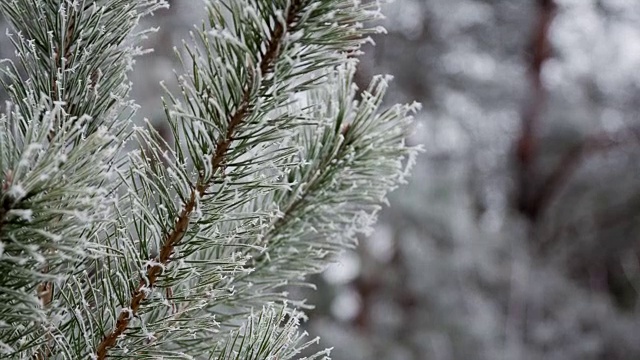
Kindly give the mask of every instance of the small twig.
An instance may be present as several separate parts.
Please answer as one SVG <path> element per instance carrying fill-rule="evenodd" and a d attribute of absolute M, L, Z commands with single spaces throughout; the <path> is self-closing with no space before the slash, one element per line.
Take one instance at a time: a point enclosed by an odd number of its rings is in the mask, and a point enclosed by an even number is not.
<path fill-rule="evenodd" d="M 532 56 L 529 69 L 529 75 L 531 83 L 531 97 L 523 110 L 521 135 L 517 141 L 516 156 L 518 163 L 518 188 L 519 192 L 518 201 L 518 209 L 532 220 L 538 216 L 531 206 L 534 196 L 534 189 L 536 174 L 535 169 L 538 151 L 537 135 L 540 119 L 541 111 L 544 106 L 546 92 L 542 83 L 541 71 L 544 63 L 549 57 L 551 53 L 551 48 L 548 35 L 550 26 L 555 14 L 556 5 L 553 0 L 538 0 L 538 19 L 531 43 Z"/>
<path fill-rule="evenodd" d="M 640 138 L 640 128 L 634 127 L 623 129 L 614 133 L 598 133 L 590 136 L 564 154 L 562 158 L 550 175 L 540 181 L 536 168 L 538 149 L 537 129 L 540 121 L 540 115 L 545 99 L 545 90 L 542 83 L 541 72 L 544 62 L 550 57 L 549 28 L 555 14 L 556 5 L 553 0 L 538 0 L 539 17 L 532 41 L 532 57 L 529 71 L 532 87 L 532 97 L 522 113 L 522 131 L 517 143 L 516 155 L 519 167 L 518 176 L 519 195 L 518 200 L 518 209 L 532 221 L 536 221 L 552 202 L 554 198 L 585 158 L 594 153 L 605 150 L 623 144 L 630 139 L 627 135 L 632 134 L 635 139 Z"/>
<path fill-rule="evenodd" d="M 619 130 L 615 132 L 604 132 L 591 135 L 568 151 L 563 157 L 553 171 L 546 179 L 540 189 L 536 194 L 531 204 L 532 211 L 537 214 L 548 207 L 556 195 L 570 179 L 572 175 L 579 167 L 583 160 L 593 154 L 626 144 L 630 141 L 635 141 L 640 142 L 640 129 L 639 125 Z"/>

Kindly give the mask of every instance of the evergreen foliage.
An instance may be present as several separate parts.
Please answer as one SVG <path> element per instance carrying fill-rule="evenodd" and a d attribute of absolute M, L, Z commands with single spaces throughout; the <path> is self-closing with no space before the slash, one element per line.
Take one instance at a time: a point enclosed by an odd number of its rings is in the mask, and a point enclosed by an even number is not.
<path fill-rule="evenodd" d="M 380 109 L 388 78 L 378 76 L 361 95 L 352 81 L 359 47 L 373 30 L 361 25 L 379 16 L 378 5 L 349 0 L 254 0 L 206 1 L 207 19 L 195 29 L 182 54 L 183 73 L 177 75 L 181 94 L 168 93 L 163 105 L 174 139 L 164 139 L 150 126 L 141 127 L 131 124 L 136 106 L 128 97 L 130 86 L 127 76 L 136 56 L 144 53 L 136 43 L 149 32 L 135 32 L 138 19 L 167 5 L 162 0 L 0 0 L 0 8 L 11 25 L 18 64 L 6 59 L 2 81 L 10 99 L 0 120 L 0 355 L 9 358 L 56 359 L 119 358 L 152 359 L 293 359 L 309 344 L 297 328 L 305 302 L 288 299 L 287 285 L 306 285 L 304 276 L 321 271 L 336 251 L 354 245 L 356 234 L 367 231 L 388 191 L 402 181 L 415 150 L 404 145 L 416 104 Z"/>

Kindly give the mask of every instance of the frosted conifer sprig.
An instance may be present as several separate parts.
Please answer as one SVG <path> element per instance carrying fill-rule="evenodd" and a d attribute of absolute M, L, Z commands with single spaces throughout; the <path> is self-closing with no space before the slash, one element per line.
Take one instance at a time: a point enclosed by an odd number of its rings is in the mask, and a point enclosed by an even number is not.
<path fill-rule="evenodd" d="M 43 94 L 61 103 L 66 114 L 78 117 L 89 116 L 91 120 L 86 125 L 89 131 L 95 131 L 100 125 L 115 126 L 114 121 L 105 121 L 125 109 L 130 86 L 125 72 L 131 67 L 133 57 L 142 51 L 131 46 L 132 42 L 146 35 L 147 31 L 136 34 L 131 32 L 141 17 L 166 5 L 160 0 L 145 0 L 133 2 L 126 0 L 98 1 L 2 0 L 0 6 L 14 31 L 11 38 L 16 50 L 21 70 L 25 73 L 27 82 L 13 64 L 4 70 L 4 85 L 25 116 L 31 117 L 37 115 L 29 113 L 30 106 L 23 102 L 31 92 L 37 96 Z"/>
<path fill-rule="evenodd" d="M 64 291 L 69 281 L 78 281 L 77 274 L 86 271 L 86 262 L 103 254 L 102 234 L 114 221 L 113 211 L 114 195 L 119 186 L 115 169 L 124 164 L 119 153 L 127 136 L 127 123 L 134 105 L 128 98 L 129 86 L 125 72 L 130 66 L 133 56 L 140 52 L 130 43 L 141 36 L 131 31 L 141 16 L 165 5 L 160 1 L 140 1 L 133 5 L 126 1 L 60 1 L 2 0 L 0 8 L 11 26 L 11 39 L 16 49 L 17 63 L 7 60 L 3 61 L 0 80 L 9 97 L 0 123 L 0 269 L 0 355 L 19 358 L 47 358 L 51 355 L 63 354 L 68 358 L 80 358 L 64 335 L 78 330 L 59 328 L 76 310 L 65 306 Z"/>
<path fill-rule="evenodd" d="M 293 358 L 304 345 L 297 329 L 298 309 L 306 307 L 303 302 L 287 302 L 286 285 L 303 284 L 305 276 L 322 270 L 335 252 L 352 245 L 356 234 L 367 230 L 387 192 L 403 179 L 403 165 L 415 151 L 404 144 L 415 106 L 398 106 L 379 111 L 387 80 L 378 77 L 359 99 L 353 84 L 355 62 L 352 58 L 371 31 L 361 24 L 378 17 L 377 7 L 347 0 L 207 1 L 207 20 L 193 33 L 182 60 L 187 73 L 178 76 L 181 96 L 170 94 L 164 109 L 175 139 L 167 143 L 151 126 L 125 131 L 128 85 L 117 87 L 135 52 L 132 47 L 96 47 L 94 64 L 87 58 L 67 74 L 64 67 L 73 56 L 56 57 L 62 52 L 29 49 L 39 34 L 32 33 L 16 42 L 24 66 L 51 58 L 56 72 L 35 66 L 33 76 L 40 80 L 15 89 L 19 71 L 10 67 L 6 85 L 18 108 L 29 110 L 28 119 L 41 119 L 22 102 L 21 91 L 35 99 L 35 88 L 58 104 L 64 120 L 52 123 L 43 141 L 64 143 L 70 149 L 81 149 L 86 136 L 64 142 L 65 126 L 84 126 L 82 134 L 92 134 L 101 127 L 112 134 L 112 149 L 120 149 L 124 141 L 135 140 L 140 147 L 117 162 L 108 162 L 120 181 L 100 182 L 98 187 L 107 189 L 103 203 L 110 216 L 91 230 L 84 245 L 100 256 L 84 256 L 68 268 L 72 275 L 61 278 L 51 303 L 45 307 L 32 306 L 40 314 L 21 335 L 18 348 L 16 337 L 7 337 L 8 354 L 58 355 L 64 358 L 90 358 L 132 357 L 137 359 L 176 358 Z M 156 1 L 141 2 L 139 9 L 119 0 L 90 2 L 110 6 L 109 13 L 129 32 L 139 15 L 158 7 Z M 68 20 L 55 24 L 60 33 L 52 38 L 50 49 L 65 49 L 67 36 L 82 42 L 86 35 Z M 76 79 L 72 76 L 85 66 L 96 68 L 110 87 L 108 95 L 91 85 L 91 71 Z M 126 49 L 124 67 L 100 69 L 110 57 L 96 56 L 114 49 Z M 67 9 L 94 14 L 94 8 L 82 2 L 61 1 L 58 16 L 67 16 Z M 131 37 L 98 32 L 87 38 L 101 45 Z M 71 95 L 82 84 L 92 94 L 80 99 Z M 46 0 L 26 9 L 52 11 Z M 34 123 L 22 122 L 28 130 Z M 91 111 L 104 112 L 98 118 Z M 55 23 L 44 21 L 44 28 Z"/>
<path fill-rule="evenodd" d="M 3 178 L 0 193 L 3 205 L 0 211 L 0 299 L 0 341 L 8 345 L 6 339 L 36 336 L 42 332 L 40 327 L 47 323 L 47 313 L 42 305 L 51 302 L 55 291 L 82 263 L 83 259 L 100 253 L 95 234 L 110 221 L 110 188 L 103 184 L 113 180 L 112 163 L 118 147 L 113 138 L 104 128 L 88 135 L 84 132 L 88 119 L 71 119 L 60 126 L 59 142 L 51 143 L 47 140 L 52 124 L 64 118 L 61 104 L 45 104 L 40 105 L 34 104 L 34 110 L 39 109 L 42 113 L 40 123 L 24 127 L 27 121 L 15 107 L 0 118 L 0 166 Z M 69 149 L 67 144 L 83 138 L 76 147 Z"/>
<path fill-rule="evenodd" d="M 326 359 L 330 351 L 326 350 L 304 358 L 299 357 L 302 351 L 318 341 L 318 339 L 304 342 L 306 334 L 298 332 L 299 323 L 303 317 L 301 313 L 294 311 L 288 311 L 267 306 L 256 314 L 251 314 L 246 322 L 237 330 L 232 331 L 228 336 L 230 340 L 219 348 L 214 348 L 213 353 L 217 355 L 211 359 L 221 360 L 242 359 L 247 360 L 256 359 L 277 359 L 286 360 L 295 358 L 303 360 Z"/>

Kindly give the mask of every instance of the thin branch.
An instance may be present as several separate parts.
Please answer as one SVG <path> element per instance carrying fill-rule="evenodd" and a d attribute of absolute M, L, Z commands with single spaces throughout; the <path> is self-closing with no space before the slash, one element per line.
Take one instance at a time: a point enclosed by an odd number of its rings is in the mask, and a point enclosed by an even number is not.
<path fill-rule="evenodd" d="M 552 173 L 548 176 L 540 189 L 536 194 L 531 204 L 531 208 L 536 214 L 547 208 L 551 203 L 556 195 L 570 179 L 572 175 L 579 167 L 583 160 L 593 154 L 611 149 L 611 148 L 624 145 L 631 141 L 635 141 L 640 142 L 640 129 L 639 125 L 619 130 L 615 132 L 604 132 L 591 135 L 568 151 L 560 161 Z"/>
<path fill-rule="evenodd" d="M 546 92 L 542 83 L 541 72 L 544 62 L 550 57 L 551 47 L 549 43 L 549 31 L 550 25 L 555 15 L 556 6 L 553 0 L 538 0 L 538 19 L 531 43 L 532 56 L 529 68 L 529 74 L 531 85 L 531 97 L 523 110 L 522 119 L 522 128 L 520 137 L 517 141 L 516 156 L 518 163 L 518 188 L 519 192 L 518 209 L 531 219 L 535 219 L 538 214 L 532 207 L 532 203 L 534 196 L 534 187 L 536 175 L 535 169 L 538 151 L 537 134 L 540 121 L 541 110 L 544 106 Z"/>
<path fill-rule="evenodd" d="M 556 5 L 553 0 L 538 0 L 539 17 L 532 41 L 532 57 L 529 71 L 532 87 L 532 97 L 522 113 L 522 131 L 517 143 L 518 177 L 519 194 L 518 203 L 518 209 L 532 221 L 537 220 L 540 216 L 550 205 L 557 194 L 569 180 L 584 159 L 593 154 L 626 143 L 629 139 L 640 139 L 640 130 L 637 126 L 623 129 L 613 133 L 608 132 L 598 133 L 590 136 L 564 154 L 562 158 L 550 175 L 540 181 L 536 168 L 538 149 L 537 129 L 540 121 L 540 114 L 543 107 L 546 93 L 542 83 L 541 74 L 542 67 L 550 55 L 549 28 L 555 14 Z"/>
<path fill-rule="evenodd" d="M 162 272 L 163 267 L 168 264 L 175 247 L 183 237 L 188 229 L 191 215 L 195 209 L 198 197 L 204 196 L 206 190 L 214 180 L 205 181 L 201 175 L 196 185 L 192 190 L 189 198 L 174 225 L 173 229 L 166 237 L 159 254 L 154 260 L 157 265 L 149 267 L 146 273 L 146 279 L 141 279 L 137 288 L 132 295 L 129 305 L 129 312 L 121 312 L 116 322 L 115 328 L 103 338 L 96 351 L 98 360 L 102 360 L 106 358 L 109 349 L 117 343 L 117 339 L 122 335 L 127 328 L 132 317 L 137 313 L 141 303 L 147 296 L 143 289 L 154 286 Z M 236 108 L 235 112 L 229 117 L 227 131 L 216 143 L 214 156 L 212 156 L 211 165 L 214 173 L 219 170 L 224 162 L 226 154 L 232 143 L 237 129 L 251 113 L 251 90 L 256 77 L 249 77 L 249 83 L 245 87 L 241 102 Z M 294 0 L 289 7 L 286 18 L 286 29 L 281 23 L 277 22 L 268 41 L 265 52 L 260 62 L 259 67 L 262 75 L 272 71 L 281 48 L 285 35 L 290 29 L 303 7 L 302 0 Z"/>

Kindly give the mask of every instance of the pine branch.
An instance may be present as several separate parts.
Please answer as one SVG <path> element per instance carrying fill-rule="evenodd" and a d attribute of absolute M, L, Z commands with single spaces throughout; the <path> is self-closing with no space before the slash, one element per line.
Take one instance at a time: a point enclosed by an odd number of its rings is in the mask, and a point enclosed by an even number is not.
<path fill-rule="evenodd" d="M 312 160 L 308 165 L 303 165 L 291 174 L 298 186 L 291 190 L 282 192 L 282 201 L 286 204 L 280 215 L 261 237 L 267 251 L 255 253 L 254 271 L 237 278 L 236 282 L 249 282 L 268 273 L 290 274 L 285 278 L 293 280 L 304 274 L 319 272 L 323 269 L 324 259 L 349 245 L 356 233 L 366 231 L 387 191 L 402 180 L 404 172 L 399 172 L 401 162 L 413 157 L 418 149 L 404 147 L 402 140 L 409 134 L 411 121 L 409 114 L 417 110 L 417 105 L 398 106 L 381 113 L 376 113 L 384 95 L 387 79 L 380 77 L 375 78 L 369 89 L 362 93 L 363 98 L 360 104 L 354 101 L 355 89 L 352 83 L 355 68 L 347 67 L 335 80 L 341 90 L 322 95 L 327 107 L 316 117 L 332 119 L 324 126 L 318 126 L 324 133 L 322 145 L 300 139 L 307 148 L 302 157 Z M 305 231 L 294 230 L 300 225 L 300 219 L 312 219 Z M 349 224 L 350 219 L 358 219 L 358 213 L 367 215 L 363 223 Z M 362 193 L 346 201 L 345 196 L 355 189 Z M 335 218 L 349 219 L 346 223 L 335 223 Z M 360 171 L 377 167 L 382 172 Z M 310 128 L 307 132 L 315 132 L 319 129 Z M 409 159 L 406 165 L 410 166 L 413 160 Z M 364 154 L 364 149 L 369 149 L 369 154 Z"/>
<path fill-rule="evenodd" d="M 530 60 L 529 75 L 531 87 L 531 96 L 523 110 L 521 120 L 522 124 L 521 133 L 516 141 L 516 157 L 518 169 L 517 178 L 518 193 L 517 206 L 519 211 L 533 221 L 537 219 L 540 213 L 540 209 L 536 208 L 535 180 L 538 176 L 536 169 L 538 158 L 538 136 L 539 126 L 546 99 L 546 93 L 542 81 L 542 67 L 551 55 L 551 46 L 549 40 L 549 30 L 555 15 L 556 5 L 554 0 L 537 0 L 538 16 L 530 46 L 533 55 Z"/>
<path fill-rule="evenodd" d="M 98 233 L 108 225 L 114 191 L 119 184 L 110 180 L 114 168 L 123 165 L 117 158 L 127 132 L 127 123 L 133 108 L 131 101 L 125 101 L 129 90 L 125 71 L 136 51 L 123 43 L 134 37 L 130 33 L 140 15 L 161 7 L 162 3 L 155 0 L 142 1 L 133 6 L 122 0 L 113 1 L 109 8 L 95 2 L 8 0 L 0 2 L 0 8 L 17 34 L 11 37 L 21 68 L 6 59 L 1 81 L 11 101 L 0 121 L 0 174 L 3 178 L 0 194 L 0 270 L 3 274 L 0 281 L 0 350 L 2 354 L 15 354 L 23 358 L 30 353 L 33 358 L 48 358 L 54 345 L 65 347 L 58 337 L 55 313 L 65 312 L 58 307 L 62 292 L 52 289 L 68 280 L 77 269 L 99 252 Z"/>
<path fill-rule="evenodd" d="M 294 184 L 304 185 L 310 179 L 295 177 L 279 184 L 274 195 L 269 189 L 264 196 L 247 193 L 240 195 L 253 201 L 245 207 L 235 204 L 231 207 L 223 206 L 226 188 L 218 188 L 221 205 L 209 206 L 203 201 L 201 205 L 211 220 L 197 222 L 201 230 L 191 234 L 189 242 L 183 244 L 182 259 L 198 260 L 203 266 L 192 265 L 194 270 L 204 272 L 204 265 L 227 256 L 233 261 L 247 258 L 224 250 L 238 249 L 243 246 L 267 257 L 255 269 L 248 263 L 239 271 L 229 274 L 222 282 L 207 272 L 193 278 L 193 284 L 209 290 L 210 295 L 189 293 L 187 284 L 182 291 L 186 294 L 182 300 L 185 304 L 196 303 L 203 308 L 194 309 L 196 318 L 215 316 L 223 329 L 233 324 L 234 318 L 265 301 L 282 301 L 286 296 L 277 289 L 307 274 L 317 272 L 325 266 L 329 255 L 338 251 L 351 241 L 356 232 L 366 230 L 386 192 L 402 177 L 398 175 L 401 160 L 413 151 L 404 147 L 402 140 L 407 133 L 410 120 L 406 115 L 413 107 L 395 107 L 379 114 L 375 110 L 380 104 L 384 87 L 372 88 L 373 97 L 364 99 L 361 109 L 352 108 L 354 90 L 350 88 L 352 72 L 344 67 L 339 74 L 332 64 L 345 64 L 345 55 L 353 52 L 352 44 L 358 44 L 362 41 L 359 32 L 327 22 L 325 15 L 332 19 L 349 19 L 343 22 L 336 20 L 336 24 L 351 24 L 350 20 L 365 13 L 356 4 L 351 7 L 342 1 L 326 2 L 326 9 L 310 10 L 306 18 L 319 24 L 316 32 L 305 29 L 305 34 L 323 34 L 330 29 L 341 29 L 341 42 L 336 41 L 339 55 L 328 61 L 319 78 L 309 72 L 311 83 L 293 79 L 299 75 L 296 68 L 281 70 L 277 83 L 288 91 L 311 91 L 307 102 L 313 106 L 289 107 L 283 111 L 305 121 L 290 129 L 282 138 L 291 138 L 291 144 L 298 144 L 290 157 L 276 163 L 287 171 L 295 170 L 299 163 L 307 163 L 322 168 L 322 183 L 313 189 L 319 206 L 306 203 L 297 214 L 313 225 L 301 226 L 302 221 L 297 222 L 286 231 L 271 234 L 277 241 L 265 237 L 264 226 L 255 226 L 261 222 L 277 221 L 283 208 L 300 194 L 299 189 L 289 192 Z M 359 163 L 358 172 L 348 169 L 349 163 L 342 161 L 339 168 L 355 175 L 350 179 L 341 179 L 330 162 L 345 160 L 336 158 L 336 145 L 343 141 L 338 135 L 343 130 L 349 135 L 346 144 L 352 145 L 351 140 L 357 139 L 362 151 L 368 154 Z M 211 232 L 205 223 L 222 223 L 221 212 L 234 214 L 234 210 L 257 214 L 255 223 L 242 213 L 229 220 L 237 221 L 237 228 L 230 224 L 225 232 Z M 204 121 L 206 115 L 216 118 L 217 113 L 184 96 L 192 110 L 188 118 L 184 111 L 179 114 L 189 120 Z M 206 351 L 206 337 L 198 337 L 190 341 L 181 339 L 175 346 L 192 351 Z M 243 176 L 243 170 L 234 171 L 230 169 L 224 183 L 233 184 Z M 195 90 L 187 89 L 190 94 L 209 94 L 204 86 L 195 80 Z M 218 245 L 214 239 L 234 238 L 234 244 Z M 353 158 L 354 147 L 342 154 L 346 159 Z M 326 39 L 317 51 L 326 53 Z M 351 207 L 335 206 L 340 202 L 351 202 Z M 313 96 L 311 89 L 321 90 L 322 95 Z M 334 203 L 328 200 L 328 194 L 337 195 Z M 372 167 L 377 170 L 366 174 L 362 170 Z M 178 282 L 166 276 L 165 284 Z M 340 187 L 331 187 L 331 177 Z M 304 173 L 310 170 L 305 164 L 300 171 Z M 299 151 L 308 145 L 313 151 Z M 282 188 L 287 196 L 276 195 Z M 197 160 L 199 155 L 190 149 L 193 157 Z M 274 101 L 272 107 L 285 106 Z M 363 189 L 359 195 L 353 193 L 355 189 Z M 308 43 L 315 44 L 316 39 L 307 39 Z M 377 180 L 377 186 L 371 186 L 372 179 Z M 287 79 L 294 85 L 287 89 Z M 215 57 L 207 55 L 209 61 L 215 61 Z M 348 122 L 357 118 L 355 126 Z M 193 76 L 197 81 L 205 76 Z M 254 183 L 264 187 L 264 181 Z M 270 114 L 262 107 L 262 114 Z M 216 129 L 223 129 L 224 125 L 217 125 Z M 270 141 L 281 141 L 278 136 Z M 369 153 L 368 148 L 379 149 Z M 336 7 L 345 12 L 335 12 Z M 330 193 L 340 188 L 340 193 Z M 228 294 L 224 289 L 234 289 Z M 323 229 L 319 233 L 314 227 Z"/>
<path fill-rule="evenodd" d="M 122 312 L 118 318 L 114 330 L 105 336 L 102 342 L 98 345 L 96 353 L 99 360 L 106 358 L 109 349 L 116 344 L 118 337 L 122 335 L 128 326 L 131 318 L 136 315 L 142 301 L 146 300 L 146 294 L 142 289 L 154 286 L 163 269 L 168 263 L 175 247 L 187 231 L 191 216 L 196 206 L 196 197 L 201 198 L 213 180 L 206 181 L 201 175 L 197 181 L 195 188 L 191 190 L 191 194 L 188 201 L 184 204 L 183 209 L 175 223 L 173 229 L 166 237 L 158 257 L 154 259 L 155 264 L 148 269 L 145 279 L 141 280 L 137 290 L 133 293 L 129 306 L 130 312 Z M 251 105 L 251 89 L 254 85 L 250 83 L 245 86 L 241 101 L 236 107 L 235 112 L 230 116 L 225 136 L 219 139 L 215 146 L 215 152 L 211 160 L 211 168 L 214 174 L 219 170 L 224 161 L 225 156 L 234 137 L 236 129 L 246 117 Z M 284 36 L 294 22 L 303 4 L 303 0 L 294 0 L 289 6 L 286 13 L 286 24 L 277 23 L 269 38 L 265 52 L 260 62 L 259 67 L 262 76 L 267 75 L 279 54 L 279 50 Z M 253 75 L 250 80 L 254 79 Z"/>
<path fill-rule="evenodd" d="M 403 164 L 414 151 L 404 145 L 414 106 L 398 106 L 379 112 L 387 80 L 379 77 L 359 101 L 354 98 L 352 57 L 372 30 L 360 25 L 376 17 L 375 6 L 347 0 L 239 0 L 208 3 L 208 21 L 191 36 L 197 45 L 185 45 L 187 74 L 178 76 L 182 98 L 171 96 L 164 109 L 176 143 L 168 144 L 153 129 L 127 128 L 131 107 L 125 73 L 136 50 L 123 44 L 140 15 L 158 7 L 155 1 L 106 0 L 99 3 L 10 0 L 0 5 L 26 37 L 14 41 L 29 81 L 23 81 L 13 63 L 7 64 L 5 84 L 16 109 L 0 121 L 0 162 L 3 179 L 2 200 L 12 203 L 0 216 L 0 239 L 10 239 L 0 262 L 0 271 L 28 256 L 45 255 L 44 262 L 31 261 L 17 284 L 12 276 L 0 278 L 0 300 L 12 296 L 29 305 L 28 317 L 0 301 L 1 320 L 17 327 L 0 328 L 0 347 L 5 354 L 20 356 L 79 358 L 135 357 L 139 359 L 190 358 L 190 354 L 205 354 L 222 359 L 234 354 L 290 358 L 299 348 L 293 331 L 298 325 L 271 311 L 275 308 L 285 311 L 283 286 L 304 281 L 304 276 L 322 270 L 330 255 L 352 244 L 355 234 L 367 230 L 387 192 L 403 179 Z M 57 285 L 47 310 L 33 297 L 38 284 Z M 116 161 L 116 154 L 127 140 L 138 141 L 139 149 Z M 47 248 L 39 253 L 23 241 L 32 235 L 35 231 Z M 119 178 L 91 179 L 100 167 Z M 265 322 L 249 315 L 261 307 Z M 96 215 L 88 226 L 80 221 L 86 214 Z M 265 325 L 233 331 L 247 322 Z M 38 225 L 30 224 L 30 210 L 38 216 Z M 26 185 L 31 192 L 21 193 L 15 184 Z M 41 103 L 40 93 L 51 95 Z"/>

